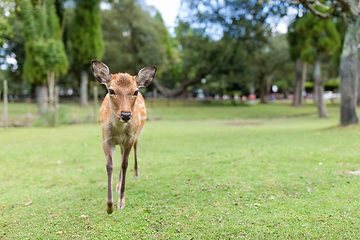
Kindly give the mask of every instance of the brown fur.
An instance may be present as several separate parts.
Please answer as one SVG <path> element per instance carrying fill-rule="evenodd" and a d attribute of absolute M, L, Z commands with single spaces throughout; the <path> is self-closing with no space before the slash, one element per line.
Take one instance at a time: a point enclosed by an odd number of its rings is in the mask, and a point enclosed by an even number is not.
<path fill-rule="evenodd" d="M 114 75 L 114 81 L 116 81 L 117 85 L 121 86 L 122 87 L 129 87 L 131 83 L 132 79 L 131 80 L 132 76 L 126 73 L 119 73 L 118 75 L 117 73 L 115 77 Z"/>

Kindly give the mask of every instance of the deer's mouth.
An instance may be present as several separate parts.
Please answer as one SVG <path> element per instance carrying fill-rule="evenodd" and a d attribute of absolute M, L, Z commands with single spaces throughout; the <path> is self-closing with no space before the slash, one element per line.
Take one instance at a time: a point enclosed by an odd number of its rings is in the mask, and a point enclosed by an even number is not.
<path fill-rule="evenodd" d="M 127 120 L 125 120 L 121 118 L 119 118 L 119 121 L 122 123 L 128 123 L 132 120 L 131 119 Z"/>

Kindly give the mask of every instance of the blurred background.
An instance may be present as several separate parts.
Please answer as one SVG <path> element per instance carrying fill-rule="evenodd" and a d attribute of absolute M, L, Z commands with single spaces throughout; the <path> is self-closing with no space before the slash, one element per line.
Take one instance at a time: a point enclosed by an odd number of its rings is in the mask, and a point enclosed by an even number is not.
<path fill-rule="evenodd" d="M 297 107 L 315 103 L 319 117 L 329 117 L 326 104 L 336 104 L 341 113 L 340 124 L 346 125 L 358 122 L 357 105 L 360 101 L 358 91 L 358 51 L 360 22 L 358 1 L 323 1 L 301 0 L 297 1 L 209 0 L 180 0 L 176 1 L 136 0 L 115 0 L 109 1 L 87 0 L 0 0 L 0 91 L 2 102 L 0 126 L 35 126 L 91 122 L 97 122 L 99 105 L 107 92 L 106 88 L 96 82 L 91 73 L 90 61 L 94 59 L 102 61 L 108 65 L 112 73 L 125 72 L 135 75 L 142 68 L 148 65 L 157 65 L 158 71 L 154 83 L 145 89 L 141 89 L 150 110 L 149 119 L 162 118 L 161 107 L 174 106 L 249 106 L 253 104 L 285 104 Z"/>

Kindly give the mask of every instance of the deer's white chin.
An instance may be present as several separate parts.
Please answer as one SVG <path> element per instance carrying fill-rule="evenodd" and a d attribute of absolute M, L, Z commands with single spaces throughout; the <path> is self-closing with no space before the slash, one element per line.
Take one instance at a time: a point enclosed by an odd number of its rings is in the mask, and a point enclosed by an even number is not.
<path fill-rule="evenodd" d="M 124 119 L 119 118 L 119 121 L 122 123 L 130 123 L 131 119 L 127 121 L 122 120 Z"/>

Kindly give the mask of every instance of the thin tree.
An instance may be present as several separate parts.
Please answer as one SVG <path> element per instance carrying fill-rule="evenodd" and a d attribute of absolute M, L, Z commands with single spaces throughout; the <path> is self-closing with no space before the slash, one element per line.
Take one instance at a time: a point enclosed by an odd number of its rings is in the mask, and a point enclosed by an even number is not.
<path fill-rule="evenodd" d="M 72 41 L 72 56 L 74 64 L 81 73 L 80 88 L 80 106 L 88 106 L 88 75 L 90 70 L 90 66 L 89 62 L 94 59 L 102 60 L 104 52 L 104 45 L 101 34 L 101 25 L 99 4 L 100 0 L 75 0 L 76 4 L 75 15 L 72 26 L 72 33 L 71 37 Z"/>
<path fill-rule="evenodd" d="M 38 92 L 38 100 L 39 112 L 42 112 L 43 104 L 46 91 L 46 83 L 48 83 L 50 110 L 54 112 L 54 100 L 55 78 L 66 73 L 68 68 L 68 62 L 63 43 L 61 39 L 61 32 L 58 17 L 57 17 L 53 0 L 43 0 L 34 5 L 28 0 L 22 0 L 20 3 L 21 11 L 25 27 L 24 27 L 25 51 L 25 59 L 23 73 L 25 79 L 34 84 L 41 85 L 43 90 L 44 91 Z"/>

